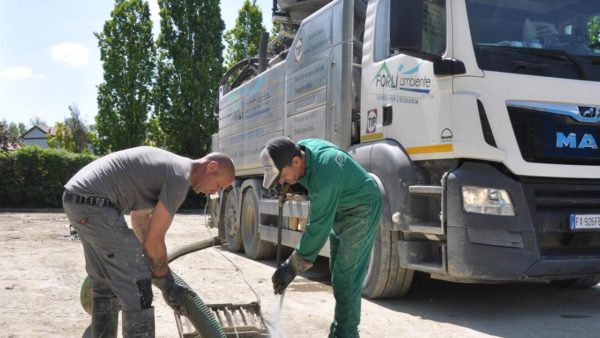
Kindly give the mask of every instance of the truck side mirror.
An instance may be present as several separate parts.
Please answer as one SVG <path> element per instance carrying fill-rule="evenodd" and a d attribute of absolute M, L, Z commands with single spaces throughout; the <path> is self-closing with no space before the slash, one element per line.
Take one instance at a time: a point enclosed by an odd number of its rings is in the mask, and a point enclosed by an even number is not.
<path fill-rule="evenodd" d="M 395 50 L 402 50 L 419 51 L 422 46 L 422 37 L 423 17 L 421 13 L 423 13 L 423 0 L 392 0 L 390 3 L 389 31 L 390 37 L 390 49 Z"/>

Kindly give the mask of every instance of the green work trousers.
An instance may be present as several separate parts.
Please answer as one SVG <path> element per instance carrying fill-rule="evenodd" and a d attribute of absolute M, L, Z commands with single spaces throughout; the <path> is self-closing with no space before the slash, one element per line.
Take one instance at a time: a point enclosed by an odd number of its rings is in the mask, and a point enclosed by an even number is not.
<path fill-rule="evenodd" d="M 381 203 L 379 199 L 373 204 L 347 208 L 338 208 L 330 236 L 330 266 L 334 296 L 336 300 L 334 321 L 330 329 L 330 338 L 350 338 L 359 337 L 358 326 L 360 322 L 361 304 L 361 292 L 376 232 L 378 228 L 381 214 Z"/>

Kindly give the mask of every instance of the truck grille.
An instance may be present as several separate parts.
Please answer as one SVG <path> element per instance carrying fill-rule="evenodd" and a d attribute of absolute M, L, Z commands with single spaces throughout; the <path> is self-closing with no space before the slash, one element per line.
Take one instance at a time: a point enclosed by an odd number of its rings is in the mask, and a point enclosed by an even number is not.
<path fill-rule="evenodd" d="M 580 117 L 563 107 L 564 105 L 559 105 L 547 112 L 548 107 L 536 107 L 535 104 L 519 103 L 512 102 L 507 107 L 513 130 L 523 159 L 528 162 L 579 165 L 600 165 L 600 151 L 596 148 L 600 140 L 600 118 L 588 119 L 594 121 L 579 121 L 586 118 Z"/>
<path fill-rule="evenodd" d="M 600 184 L 589 180 L 524 179 L 523 185 L 527 200 L 531 201 L 530 210 L 542 256 L 563 255 L 600 255 L 600 230 L 580 231 L 574 231 L 569 228 L 569 214 L 600 214 Z"/>

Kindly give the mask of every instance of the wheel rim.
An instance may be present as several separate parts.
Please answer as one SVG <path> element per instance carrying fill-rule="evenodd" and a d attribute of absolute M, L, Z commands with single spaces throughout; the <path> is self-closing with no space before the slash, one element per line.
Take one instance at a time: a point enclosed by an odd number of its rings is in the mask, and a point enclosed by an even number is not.
<path fill-rule="evenodd" d="M 241 219 L 241 229 L 243 244 L 246 254 L 246 256 L 252 259 L 259 260 L 272 257 L 275 252 L 275 247 L 273 244 L 261 239 L 259 231 L 260 225 L 258 203 L 258 199 L 253 188 L 250 188 L 245 191 L 242 204 L 242 210 L 240 215 Z"/>
<path fill-rule="evenodd" d="M 253 203 L 244 203 L 242 219 L 243 223 L 242 231 L 244 242 L 247 243 L 248 250 L 255 254 L 257 249 L 258 232 L 255 207 Z M 248 191 L 247 193 L 252 193 L 252 191 Z"/>
<path fill-rule="evenodd" d="M 237 213 L 236 208 L 237 203 L 236 196 L 233 192 L 230 192 L 227 197 L 226 202 L 224 214 L 224 230 L 229 250 L 233 252 L 239 252 L 243 250 L 242 235 L 238 223 L 238 217 Z"/>
<path fill-rule="evenodd" d="M 229 193 L 227 199 L 226 203 L 225 218 L 225 227 L 226 233 L 228 237 L 235 237 L 238 231 L 236 223 L 236 213 L 234 200 L 236 199 Z"/>

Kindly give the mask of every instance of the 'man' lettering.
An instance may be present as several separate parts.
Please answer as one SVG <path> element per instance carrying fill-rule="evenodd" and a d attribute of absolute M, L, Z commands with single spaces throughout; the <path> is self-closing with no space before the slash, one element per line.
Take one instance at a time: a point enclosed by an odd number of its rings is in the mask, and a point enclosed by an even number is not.
<path fill-rule="evenodd" d="M 597 143 L 593 135 L 587 133 L 583 135 L 579 143 L 577 143 L 577 137 L 576 133 L 570 133 L 567 135 L 561 132 L 556 132 L 556 148 L 587 149 L 598 149 Z"/>
<path fill-rule="evenodd" d="M 578 146 L 579 149 L 598 149 L 598 147 L 596 141 L 592 135 L 590 134 L 584 134 L 581 141 Z"/>
<path fill-rule="evenodd" d="M 565 136 L 565 134 L 561 132 L 556 132 L 556 148 L 576 148 L 576 135 L 575 133 L 571 133 L 567 136 Z"/>

